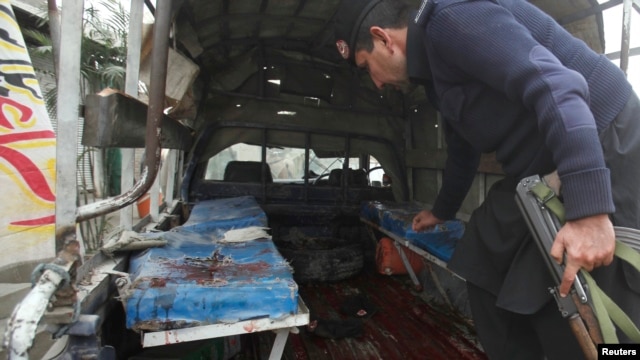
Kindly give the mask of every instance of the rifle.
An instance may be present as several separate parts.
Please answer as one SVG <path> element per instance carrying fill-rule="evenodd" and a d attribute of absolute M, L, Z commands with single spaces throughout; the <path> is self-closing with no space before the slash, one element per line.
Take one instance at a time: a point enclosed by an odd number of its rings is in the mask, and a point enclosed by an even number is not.
<path fill-rule="evenodd" d="M 557 233 L 564 219 L 559 219 L 550 208 L 553 204 L 551 200 L 558 201 L 553 192 L 538 175 L 521 179 L 516 190 L 516 200 L 556 286 L 548 288 L 557 303 L 561 315 L 567 320 L 577 340 L 587 359 L 598 359 L 596 345 L 604 342 L 599 324 L 589 297 L 585 281 L 578 272 L 569 296 L 563 298 L 559 294 L 558 287 L 561 282 L 564 271 L 564 265 L 559 265 L 550 255 L 551 248 Z"/>

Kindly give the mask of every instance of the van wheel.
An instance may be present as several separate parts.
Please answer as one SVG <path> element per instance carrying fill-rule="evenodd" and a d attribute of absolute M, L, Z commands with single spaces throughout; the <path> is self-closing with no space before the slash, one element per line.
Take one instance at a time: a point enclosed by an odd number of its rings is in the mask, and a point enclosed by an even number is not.
<path fill-rule="evenodd" d="M 293 277 L 298 283 L 321 282 L 333 282 L 346 279 L 359 273 L 363 269 L 364 257 L 362 247 L 360 243 L 353 243 L 345 244 L 346 240 L 334 238 L 300 238 L 284 243 L 278 244 L 279 250 L 283 257 L 288 260 L 294 271 Z"/>

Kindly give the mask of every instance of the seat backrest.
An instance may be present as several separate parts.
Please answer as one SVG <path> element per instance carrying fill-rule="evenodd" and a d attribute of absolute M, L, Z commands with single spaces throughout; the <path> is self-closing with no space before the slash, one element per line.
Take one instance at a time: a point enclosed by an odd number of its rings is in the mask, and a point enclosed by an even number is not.
<path fill-rule="evenodd" d="M 256 161 L 230 161 L 227 165 L 225 169 L 223 180 L 230 182 L 257 183 L 261 183 L 261 174 L 263 170 L 263 163 Z M 274 181 L 268 164 L 264 164 L 264 172 L 266 183 L 271 183 Z"/>
<path fill-rule="evenodd" d="M 349 169 L 349 174 L 348 181 L 350 186 L 357 187 L 364 187 L 368 186 L 368 182 L 367 175 L 364 169 Z"/>
<path fill-rule="evenodd" d="M 363 169 L 348 169 L 347 176 L 348 185 L 354 187 L 364 187 L 368 185 L 366 173 Z M 328 184 L 331 186 L 341 186 L 342 182 L 343 170 L 338 168 L 331 170 L 328 180 Z"/>
<path fill-rule="evenodd" d="M 342 169 L 336 168 L 338 169 L 332 169 L 330 173 L 329 174 L 328 181 L 327 181 L 329 186 L 341 186 L 342 182 Z"/>

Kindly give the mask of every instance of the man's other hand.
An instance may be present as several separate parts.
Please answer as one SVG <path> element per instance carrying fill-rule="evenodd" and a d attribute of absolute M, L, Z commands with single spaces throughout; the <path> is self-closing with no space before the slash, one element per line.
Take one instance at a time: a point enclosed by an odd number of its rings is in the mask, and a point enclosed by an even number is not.
<path fill-rule="evenodd" d="M 417 232 L 425 230 L 430 228 L 436 225 L 444 222 L 444 221 L 434 216 L 432 212 L 428 210 L 421 210 L 413 219 L 412 226 L 412 230 Z"/>
<path fill-rule="evenodd" d="M 559 289 L 561 296 L 567 296 L 578 272 L 581 268 L 590 271 L 597 267 L 609 265 L 613 260 L 615 248 L 615 232 L 607 214 L 600 214 L 576 220 L 567 221 L 557 234 L 550 253 L 553 258 L 560 264 L 565 261 L 565 269 Z"/>

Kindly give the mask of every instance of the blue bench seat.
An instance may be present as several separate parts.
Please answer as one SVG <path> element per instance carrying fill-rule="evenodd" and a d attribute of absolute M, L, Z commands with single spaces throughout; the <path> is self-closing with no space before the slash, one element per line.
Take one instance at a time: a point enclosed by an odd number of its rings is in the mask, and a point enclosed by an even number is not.
<path fill-rule="evenodd" d="M 458 239 L 461 238 L 464 232 L 464 223 L 460 220 L 451 220 L 438 225 L 432 229 L 424 231 L 416 232 L 412 230 L 412 221 L 414 216 L 423 209 L 417 204 L 409 202 L 392 202 L 370 201 L 362 204 L 361 211 L 361 218 L 407 241 L 413 245 L 429 253 L 446 262 L 450 260 Z"/>
<path fill-rule="evenodd" d="M 163 247 L 147 249 L 132 256 L 129 270 L 131 282 L 130 293 L 126 301 L 126 326 L 132 330 L 155 331 L 214 324 L 232 323 L 245 320 L 263 318 L 280 319 L 298 312 L 298 287 L 293 279 L 291 267 L 280 254 L 271 239 L 267 237 L 246 241 L 228 243 L 223 241 L 224 231 L 252 226 L 266 226 L 266 216 L 252 196 L 204 201 L 195 205 L 187 222 L 183 225 L 160 235 L 169 244 Z"/>

